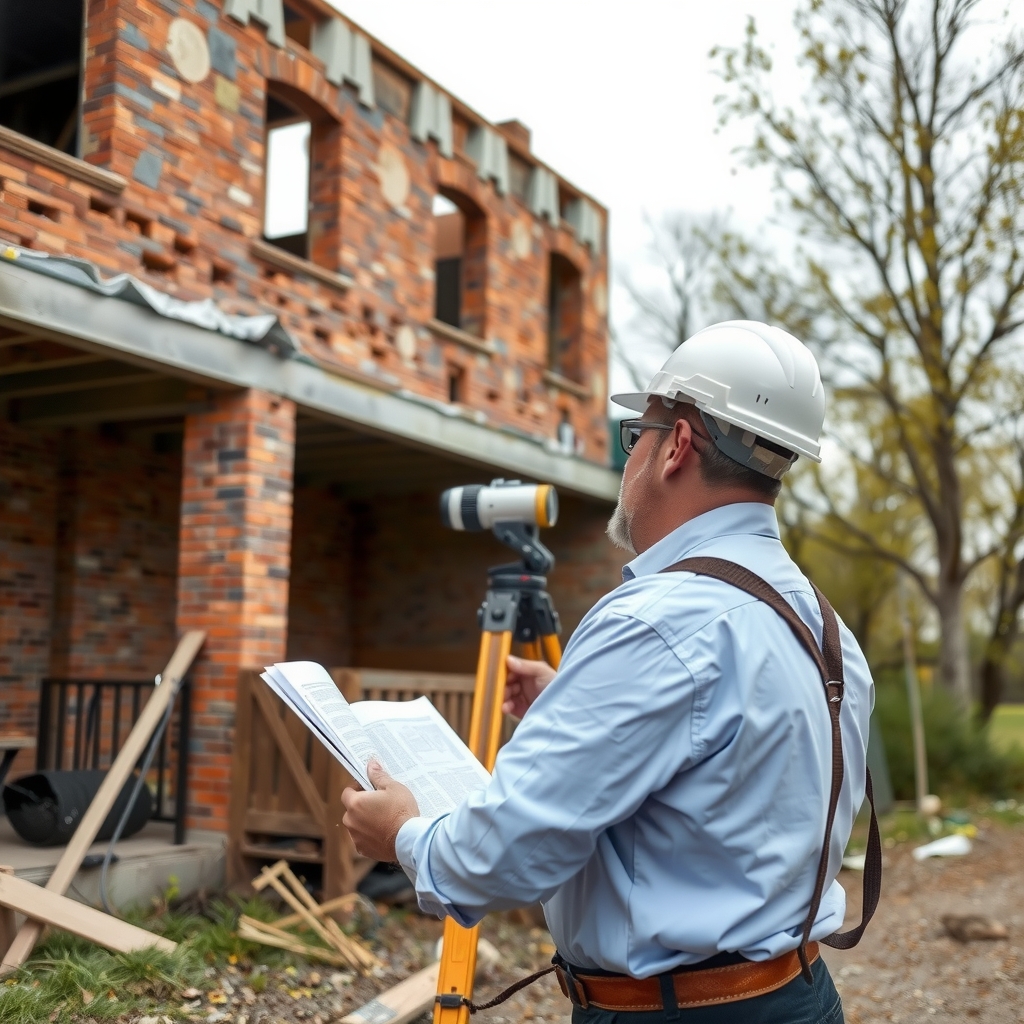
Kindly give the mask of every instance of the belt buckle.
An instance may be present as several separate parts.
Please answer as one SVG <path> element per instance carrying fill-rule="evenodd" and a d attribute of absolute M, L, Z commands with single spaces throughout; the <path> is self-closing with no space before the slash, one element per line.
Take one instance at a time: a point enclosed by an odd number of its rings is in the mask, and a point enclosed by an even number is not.
<path fill-rule="evenodd" d="M 555 971 L 561 990 L 573 1005 L 577 1005 L 584 1010 L 588 1009 L 590 1005 L 583 983 L 573 975 L 571 967 L 559 957 L 560 962 L 555 962 Z"/>

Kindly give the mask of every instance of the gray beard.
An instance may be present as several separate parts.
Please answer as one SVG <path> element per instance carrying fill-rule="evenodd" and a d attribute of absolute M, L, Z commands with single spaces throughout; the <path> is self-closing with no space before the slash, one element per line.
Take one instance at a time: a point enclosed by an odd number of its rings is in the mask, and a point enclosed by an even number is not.
<path fill-rule="evenodd" d="M 608 537 L 614 545 L 632 555 L 637 554 L 631 539 L 629 517 L 623 505 L 622 492 L 622 483 L 620 483 L 620 491 L 615 509 L 607 524 L 606 533 Z"/>

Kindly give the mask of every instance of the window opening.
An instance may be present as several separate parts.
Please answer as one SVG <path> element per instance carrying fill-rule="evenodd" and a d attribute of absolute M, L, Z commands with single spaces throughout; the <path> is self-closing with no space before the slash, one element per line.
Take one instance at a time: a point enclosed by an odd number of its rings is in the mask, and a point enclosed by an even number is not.
<path fill-rule="evenodd" d="M 484 337 L 484 308 L 486 265 L 486 218 L 467 197 L 454 194 L 434 196 L 432 208 L 435 230 L 435 319 L 480 337 Z"/>
<path fill-rule="evenodd" d="M 304 14 L 286 2 L 283 6 L 285 35 L 309 50 L 310 46 L 313 25 L 311 20 Z"/>
<path fill-rule="evenodd" d="M 464 382 L 465 372 L 462 367 L 454 366 L 449 366 L 448 373 L 448 402 L 455 404 L 463 402 L 464 398 Z"/>
<path fill-rule="evenodd" d="M 576 435 L 570 419 L 570 415 L 568 410 L 561 410 L 561 419 L 557 428 L 557 440 L 563 452 L 571 454 L 575 453 L 576 441 Z"/>
<path fill-rule="evenodd" d="M 551 253 L 549 263 L 548 329 L 548 365 L 551 370 L 569 379 L 579 380 L 581 376 L 579 337 L 582 317 L 582 289 L 580 273 L 569 260 L 557 253 Z"/>
<path fill-rule="evenodd" d="M 77 155 L 80 115 L 83 8 L 82 0 L 46 0 L 45 4 L 30 0 L 0 0 L 0 125 L 72 155 Z"/>
<path fill-rule="evenodd" d="M 461 328 L 461 314 L 462 296 L 461 283 L 465 228 L 465 218 L 456 205 L 444 196 L 436 195 L 433 202 L 433 213 L 435 220 L 435 315 L 437 319 L 454 327 Z"/>
<path fill-rule="evenodd" d="M 267 103 L 267 123 L 264 234 L 266 240 L 301 258 L 309 258 L 309 214 L 311 121 L 280 99 L 270 96 Z"/>

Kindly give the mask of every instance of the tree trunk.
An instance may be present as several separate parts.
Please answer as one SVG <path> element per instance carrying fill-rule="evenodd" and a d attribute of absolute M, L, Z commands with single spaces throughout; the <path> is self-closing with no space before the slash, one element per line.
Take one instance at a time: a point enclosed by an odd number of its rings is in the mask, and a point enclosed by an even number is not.
<path fill-rule="evenodd" d="M 939 590 L 937 603 L 940 625 L 939 677 L 942 684 L 953 696 L 964 711 L 970 708 L 972 693 L 968 646 L 963 611 L 963 588 L 950 585 Z"/>
<path fill-rule="evenodd" d="M 996 706 L 1001 702 L 1004 684 L 1004 663 L 1005 655 L 992 656 L 987 650 L 981 669 L 981 702 L 980 715 L 982 723 L 988 722 Z"/>

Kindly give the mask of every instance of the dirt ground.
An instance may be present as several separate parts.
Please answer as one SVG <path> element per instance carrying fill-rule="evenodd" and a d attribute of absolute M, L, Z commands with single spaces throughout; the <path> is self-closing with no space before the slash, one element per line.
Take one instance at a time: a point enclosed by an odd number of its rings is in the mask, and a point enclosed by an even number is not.
<path fill-rule="evenodd" d="M 886 850 L 883 899 L 867 936 L 858 948 L 845 952 L 827 950 L 826 958 L 843 998 L 847 1024 L 976 1021 L 982 1024 L 1024 1023 L 1024 828 L 982 822 L 970 856 L 914 862 L 910 852 L 921 841 L 908 841 Z M 429 962 L 441 924 L 417 915 L 391 913 L 377 934 L 387 963 L 375 977 L 359 979 L 325 970 L 274 979 L 254 998 L 243 988 L 224 1006 L 195 1008 L 229 1024 L 271 1024 L 294 1021 L 328 1024 Z M 524 975 L 547 964 L 553 951 L 547 932 L 497 916 L 486 920 L 482 931 L 504 955 L 500 967 L 488 971 L 477 984 L 476 999 L 481 1002 Z M 477 1024 L 527 1021 L 569 1023 L 569 1008 L 551 976 L 523 991 L 500 1007 L 473 1016 Z M 981 914 L 996 918 L 1009 928 L 1009 940 L 963 944 L 947 936 L 939 919 L 946 914 Z M 860 875 L 845 870 L 840 878 L 851 899 L 847 927 L 859 920 Z"/>

